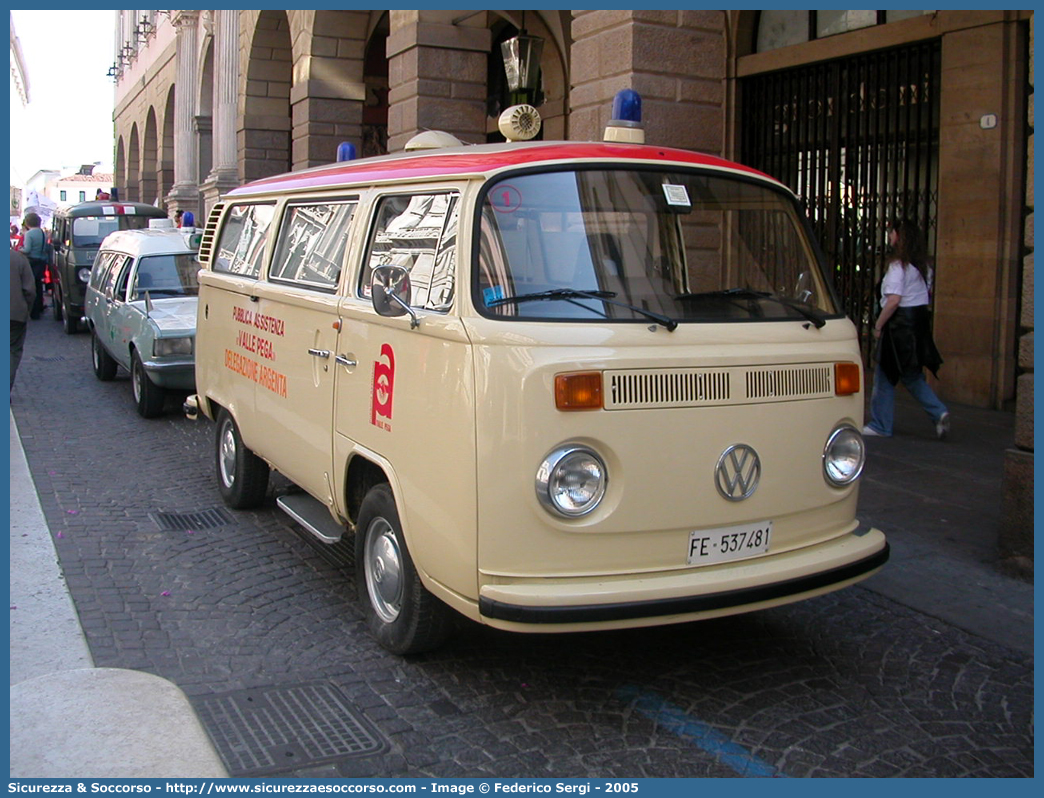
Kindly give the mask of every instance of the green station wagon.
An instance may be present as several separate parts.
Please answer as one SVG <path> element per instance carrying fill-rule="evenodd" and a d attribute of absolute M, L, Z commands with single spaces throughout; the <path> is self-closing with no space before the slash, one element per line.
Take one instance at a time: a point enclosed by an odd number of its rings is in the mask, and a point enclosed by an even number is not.
<path fill-rule="evenodd" d="M 176 230 L 168 220 L 158 220 L 150 229 L 121 231 L 110 234 L 102 243 L 92 269 L 86 291 L 85 314 L 92 337 L 91 347 L 93 368 L 98 380 L 113 380 L 120 366 L 130 372 L 135 406 L 142 417 L 151 418 L 162 414 L 167 393 L 191 391 L 195 386 L 194 347 L 198 293 L 198 234 L 193 230 Z"/>

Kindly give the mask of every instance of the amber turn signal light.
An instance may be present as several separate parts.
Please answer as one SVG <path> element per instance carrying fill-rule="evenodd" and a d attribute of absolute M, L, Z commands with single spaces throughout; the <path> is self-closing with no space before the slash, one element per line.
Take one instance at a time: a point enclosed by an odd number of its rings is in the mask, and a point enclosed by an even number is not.
<path fill-rule="evenodd" d="M 584 373 L 560 374 L 555 376 L 555 396 L 556 408 L 564 411 L 602 409 L 602 376 L 600 372 L 587 372 Z"/>
<path fill-rule="evenodd" d="M 855 394 L 860 391 L 862 369 L 860 364 L 856 363 L 835 363 L 835 394 L 839 396 L 843 396 Z"/>

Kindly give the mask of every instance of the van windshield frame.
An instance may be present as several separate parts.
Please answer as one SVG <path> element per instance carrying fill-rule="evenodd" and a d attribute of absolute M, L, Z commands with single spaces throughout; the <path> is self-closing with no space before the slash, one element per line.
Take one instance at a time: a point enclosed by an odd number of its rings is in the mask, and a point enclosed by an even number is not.
<path fill-rule="evenodd" d="M 819 326 L 826 320 L 844 315 L 808 223 L 792 194 L 766 183 L 721 171 L 677 166 L 597 164 L 520 170 L 497 176 L 485 185 L 477 199 L 471 297 L 479 314 L 495 320 L 614 323 L 689 323 L 801 321 Z"/>

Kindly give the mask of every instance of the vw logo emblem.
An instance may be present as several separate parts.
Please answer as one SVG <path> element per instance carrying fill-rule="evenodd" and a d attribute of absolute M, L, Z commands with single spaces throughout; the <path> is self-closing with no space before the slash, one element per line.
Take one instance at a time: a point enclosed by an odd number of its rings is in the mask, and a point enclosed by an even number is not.
<path fill-rule="evenodd" d="M 761 465 L 759 456 L 753 448 L 745 444 L 736 444 L 727 448 L 722 454 L 716 466 L 715 479 L 717 490 L 727 500 L 737 502 L 749 498 L 757 489 L 761 473 Z"/>

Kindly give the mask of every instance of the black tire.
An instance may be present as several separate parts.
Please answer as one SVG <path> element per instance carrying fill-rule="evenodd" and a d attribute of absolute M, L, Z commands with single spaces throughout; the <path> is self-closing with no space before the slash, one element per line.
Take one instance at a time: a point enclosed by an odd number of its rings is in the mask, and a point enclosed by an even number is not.
<path fill-rule="evenodd" d="M 264 500 L 267 492 L 269 476 L 269 465 L 243 444 L 236 422 L 227 410 L 221 410 L 217 422 L 215 441 L 215 461 L 220 494 L 227 505 L 234 509 L 247 509 L 259 506 Z"/>
<path fill-rule="evenodd" d="M 61 291 L 59 286 L 55 284 L 52 290 L 52 310 L 54 321 L 63 321 L 64 315 L 62 305 Z"/>
<path fill-rule="evenodd" d="M 137 411 L 143 418 L 154 418 L 160 416 L 163 411 L 166 397 L 164 389 L 154 384 L 149 378 L 137 353 L 132 351 L 131 374 L 131 379 L 133 395 Z"/>
<path fill-rule="evenodd" d="M 63 331 L 68 335 L 75 335 L 79 330 L 79 322 L 77 316 L 68 307 L 63 305 L 62 312 Z"/>
<path fill-rule="evenodd" d="M 388 483 L 380 483 L 369 490 L 362 503 L 355 535 L 356 580 L 359 597 L 368 626 L 382 647 L 398 655 L 414 654 L 434 649 L 443 643 L 452 629 L 452 611 L 428 591 L 422 584 L 405 543 L 393 494 Z"/>
<path fill-rule="evenodd" d="M 95 375 L 100 381 L 110 381 L 114 379 L 117 373 L 118 366 L 116 361 L 108 354 L 97 335 L 96 332 L 92 332 L 91 349 L 92 363 Z"/>

